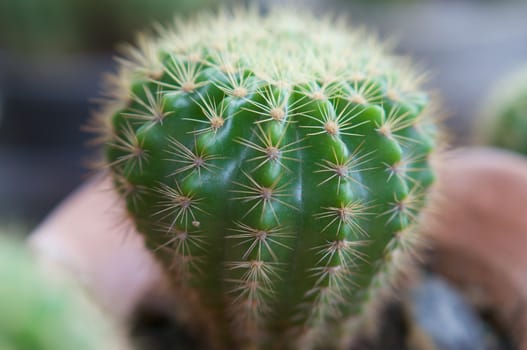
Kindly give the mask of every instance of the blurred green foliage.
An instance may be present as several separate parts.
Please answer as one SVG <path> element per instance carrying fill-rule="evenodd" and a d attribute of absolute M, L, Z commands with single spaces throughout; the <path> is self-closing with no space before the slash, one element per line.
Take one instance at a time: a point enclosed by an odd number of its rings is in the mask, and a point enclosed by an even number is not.
<path fill-rule="evenodd" d="M 57 0 L 0 0 L 0 49 L 6 49 L 23 52 L 53 53 L 68 52 L 104 51 L 114 49 L 116 43 L 133 39 L 135 32 L 149 27 L 152 22 L 167 23 L 175 15 L 185 16 L 197 11 L 208 8 L 214 8 L 234 1 L 230 0 L 219 1 L 211 0 Z"/>
<path fill-rule="evenodd" d="M 475 119 L 474 125 L 475 141 L 480 144 L 497 147 L 513 151 L 527 156 L 527 64 L 522 67 L 512 71 L 493 86 L 482 108 L 481 117 Z"/>
<path fill-rule="evenodd" d="M 8 234 L 0 231 L 0 350 L 80 350 L 107 349 L 123 350 L 129 348 L 116 325 L 90 298 L 60 267 L 40 260 L 31 254 L 24 243 L 11 238 L 12 233 Z"/>

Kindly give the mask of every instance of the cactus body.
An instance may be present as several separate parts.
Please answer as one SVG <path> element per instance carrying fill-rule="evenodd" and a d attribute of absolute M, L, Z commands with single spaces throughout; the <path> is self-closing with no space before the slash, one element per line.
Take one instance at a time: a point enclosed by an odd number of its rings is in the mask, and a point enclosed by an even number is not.
<path fill-rule="evenodd" d="M 86 350 L 101 349 L 106 350 L 120 350 L 129 349 L 122 335 L 111 321 L 105 318 L 102 314 L 71 281 L 66 281 L 64 276 L 59 277 L 55 270 L 45 269 L 25 251 L 25 246 L 7 239 L 0 231 L 0 350 L 69 350 L 73 349 Z"/>
<path fill-rule="evenodd" d="M 504 78 L 493 90 L 490 94 L 488 101 L 483 108 L 481 118 L 476 120 L 477 124 L 474 128 L 476 134 L 475 137 L 477 143 L 508 149 L 522 154 L 527 155 L 527 69 L 525 66 L 523 69 L 515 71 L 509 76 Z"/>
<path fill-rule="evenodd" d="M 248 10 L 233 15 L 205 16 L 174 30 L 163 31 L 158 38 L 144 39 L 123 64 L 115 79 L 111 102 L 100 115 L 107 162 L 130 216 L 177 286 L 196 323 L 204 328 L 217 347 L 237 345 L 243 348 L 311 348 L 316 343 L 335 348 L 346 337 L 349 320 L 364 312 L 364 307 L 401 259 L 400 249 L 409 239 L 408 229 L 416 220 L 427 188 L 434 178 L 427 162 L 433 147 L 435 135 L 427 96 L 418 89 L 416 77 L 402 61 L 388 55 L 374 39 L 362 32 L 350 33 L 345 26 L 277 10 L 264 18 Z"/>

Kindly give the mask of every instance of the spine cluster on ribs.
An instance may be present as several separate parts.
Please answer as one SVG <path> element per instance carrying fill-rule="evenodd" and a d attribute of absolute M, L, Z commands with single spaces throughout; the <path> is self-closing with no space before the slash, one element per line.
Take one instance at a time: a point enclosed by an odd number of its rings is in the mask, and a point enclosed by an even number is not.
<path fill-rule="evenodd" d="M 274 11 L 264 18 L 248 10 L 232 14 L 206 15 L 172 29 L 160 29 L 157 36 L 143 37 L 122 62 L 120 72 L 110 80 L 109 101 L 99 116 L 99 126 L 117 191 L 122 195 L 128 211 L 152 251 L 160 259 L 179 290 L 182 302 L 218 347 L 234 344 L 243 347 L 312 347 L 319 343 L 336 345 L 350 335 L 348 322 L 364 312 L 365 304 L 377 296 L 379 287 L 387 283 L 405 258 L 415 237 L 413 228 L 433 177 L 429 164 L 436 133 L 429 99 L 419 86 L 419 78 L 408 63 L 390 54 L 372 37 L 362 31 L 350 31 L 345 25 L 304 15 Z"/>

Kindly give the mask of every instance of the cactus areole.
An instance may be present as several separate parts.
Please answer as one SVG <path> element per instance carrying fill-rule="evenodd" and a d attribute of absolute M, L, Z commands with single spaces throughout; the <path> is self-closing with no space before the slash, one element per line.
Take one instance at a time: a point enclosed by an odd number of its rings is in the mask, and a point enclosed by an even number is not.
<path fill-rule="evenodd" d="M 139 44 L 121 61 L 120 72 L 110 80 L 109 101 L 98 117 L 107 163 L 130 217 L 175 284 L 187 320 L 210 339 L 213 348 L 338 348 L 352 336 L 350 325 L 380 293 L 404 259 L 413 236 L 411 228 L 417 218 L 433 176 L 429 164 L 436 133 L 428 96 L 419 89 L 418 77 L 407 62 L 392 55 L 373 38 L 362 31 L 352 32 L 343 24 L 286 11 L 272 11 L 266 18 L 248 10 L 203 16 L 169 30 L 161 29 L 156 37 L 139 37 Z"/>

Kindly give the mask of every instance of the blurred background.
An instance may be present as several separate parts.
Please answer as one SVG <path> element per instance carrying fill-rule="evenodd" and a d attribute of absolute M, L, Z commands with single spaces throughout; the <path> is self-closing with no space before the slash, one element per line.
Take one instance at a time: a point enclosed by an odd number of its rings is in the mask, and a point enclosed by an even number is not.
<path fill-rule="evenodd" d="M 92 100 L 98 96 L 100 77 L 115 68 L 114 57 L 119 43 L 133 41 L 135 32 L 149 28 L 152 22 L 168 23 L 174 14 L 185 16 L 202 9 L 219 6 L 225 2 L 206 0 L 0 0 L 0 227 L 21 222 L 29 231 L 66 195 L 91 174 L 85 163 L 96 151 L 85 146 L 92 136 L 81 130 L 96 107 Z M 500 78 L 527 62 L 527 2 L 508 0 L 435 0 L 369 0 L 356 1 L 346 0 L 296 0 L 295 4 L 313 9 L 316 13 L 335 12 L 349 16 L 352 22 L 378 32 L 382 39 L 396 39 L 398 53 L 412 56 L 419 66 L 430 73 L 428 86 L 442 97 L 442 107 L 453 136 L 454 145 L 470 144 L 470 126 L 476 122 L 489 91 Z M 262 7 L 284 2 L 260 0 Z M 231 6 L 237 0 L 226 0 Z"/>

